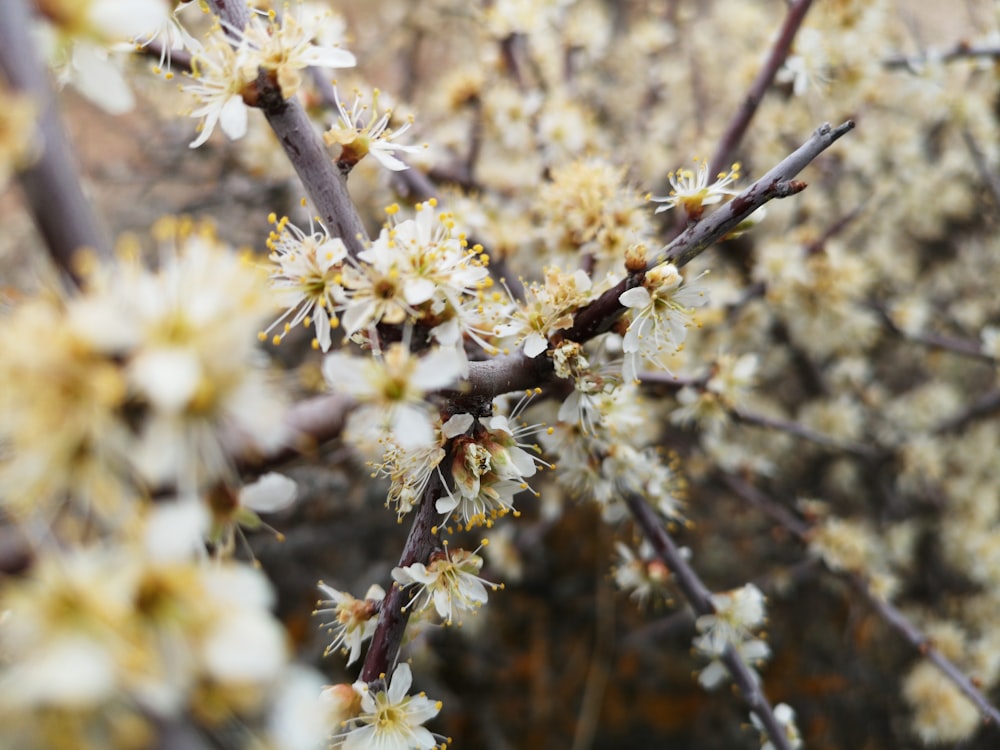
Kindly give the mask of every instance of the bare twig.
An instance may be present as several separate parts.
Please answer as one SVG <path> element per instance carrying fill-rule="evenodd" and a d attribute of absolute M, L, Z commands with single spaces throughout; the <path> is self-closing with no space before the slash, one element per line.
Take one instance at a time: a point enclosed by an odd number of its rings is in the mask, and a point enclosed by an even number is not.
<path fill-rule="evenodd" d="M 346 179 L 334 165 L 300 102 L 296 98 L 284 99 L 278 84 L 262 71 L 257 80 L 258 97 L 257 106 L 262 110 L 304 186 L 321 219 L 332 234 L 340 237 L 354 256 L 362 251 L 368 238 L 367 233 L 347 190 Z M 245 3 L 234 0 L 208 0 L 213 10 L 231 28 L 241 29 L 246 28 L 248 17 Z"/>
<path fill-rule="evenodd" d="M 972 402 L 962 411 L 942 421 L 930 431 L 934 434 L 940 434 L 957 432 L 973 421 L 981 418 L 990 416 L 1000 410 L 1000 389 L 993 389 Z"/>
<path fill-rule="evenodd" d="M 39 135 L 42 142 L 42 151 L 35 163 L 19 172 L 18 178 L 36 225 L 43 236 L 53 261 L 77 285 L 80 280 L 72 259 L 81 248 L 89 248 L 103 255 L 110 255 L 111 241 L 84 195 L 72 151 L 60 121 L 46 71 L 36 53 L 26 0 L 12 0 L 4 5 L 4 21 L 0 25 L 0 69 L 11 88 L 30 95 L 39 106 Z"/>
<path fill-rule="evenodd" d="M 843 576 L 868 602 L 896 632 L 900 634 L 922 655 L 934 664 L 979 710 L 985 723 L 1000 725 L 1000 711 L 988 701 L 972 680 L 934 646 L 932 640 L 917 628 L 892 604 L 874 594 L 863 576 L 854 573 Z M 809 526 L 779 504 L 774 502 L 758 489 L 741 479 L 729 474 L 722 474 L 722 481 L 739 496 L 767 514 L 803 542 L 808 542 Z"/>
<path fill-rule="evenodd" d="M 795 36 L 814 0 L 796 0 L 789 7 L 783 24 L 776 37 L 765 64 L 758 73 L 740 107 L 724 133 L 710 162 L 708 175 L 715 175 L 726 170 L 726 166 L 736 151 L 767 90 L 786 58 L 794 40 Z"/>
<path fill-rule="evenodd" d="M 842 441 L 828 435 L 816 431 L 798 422 L 776 418 L 739 409 L 734 409 L 729 412 L 737 422 L 787 433 L 824 447 L 866 458 L 875 458 L 880 455 L 880 451 L 872 446 L 852 441 Z"/>
<path fill-rule="evenodd" d="M 964 59 L 995 59 L 1000 58 L 1000 47 L 993 45 L 974 46 L 965 41 L 959 41 L 950 49 L 943 51 L 928 51 L 922 54 L 913 56 L 895 55 L 882 60 L 882 64 L 885 68 L 892 69 L 905 68 L 912 72 L 918 72 L 922 66 L 931 63 L 947 63 Z"/>
<path fill-rule="evenodd" d="M 678 588 L 698 616 L 712 614 L 716 611 L 711 600 L 711 593 L 688 563 L 662 525 L 660 520 L 642 497 L 630 492 L 623 492 L 625 502 L 632 516 L 660 559 L 671 571 Z M 759 719 L 774 747 L 780 750 L 791 750 L 786 734 L 778 721 L 768 700 L 760 688 L 759 681 L 730 643 L 723 656 L 722 660 L 751 710 Z"/>
<path fill-rule="evenodd" d="M 897 326 L 885 308 L 877 303 L 873 303 L 869 306 L 876 312 L 887 329 L 904 340 L 926 347 L 944 350 L 960 355 L 989 362 L 995 362 L 995 357 L 983 351 L 979 342 L 968 339 L 963 339 L 947 335 L 927 332 L 919 333 L 909 333 Z"/>

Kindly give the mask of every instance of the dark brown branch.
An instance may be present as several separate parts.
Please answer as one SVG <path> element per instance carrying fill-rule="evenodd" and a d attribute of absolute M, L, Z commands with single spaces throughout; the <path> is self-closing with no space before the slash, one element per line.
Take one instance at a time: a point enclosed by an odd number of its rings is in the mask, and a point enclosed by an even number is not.
<path fill-rule="evenodd" d="M 688 563 L 662 525 L 661 521 L 644 499 L 631 492 L 623 492 L 624 500 L 632 516 L 660 559 L 672 573 L 675 583 L 697 616 L 715 614 L 711 598 L 711 593 Z M 786 736 L 758 682 L 751 670 L 730 643 L 723 655 L 722 660 L 751 710 L 759 719 L 774 747 L 783 750 L 791 750 Z"/>
<path fill-rule="evenodd" d="M 824 447 L 866 458 L 877 458 L 880 454 L 879 450 L 871 446 L 851 441 L 842 441 L 828 435 L 815 431 L 800 423 L 771 417 L 734 408 L 730 413 L 736 421 L 745 424 L 787 433 Z"/>
<path fill-rule="evenodd" d="M 57 266 L 77 285 L 80 281 L 74 262 L 74 256 L 82 248 L 89 248 L 105 256 L 110 255 L 111 241 L 83 193 L 73 153 L 60 121 L 47 73 L 34 48 L 31 19 L 25 0 L 13 0 L 3 6 L 4 19 L 0 26 L 0 67 L 7 82 L 14 90 L 30 95 L 39 107 L 38 133 L 42 148 L 41 154 L 33 164 L 19 172 L 18 178 L 36 225 L 43 236 L 50 255 Z"/>
<path fill-rule="evenodd" d="M 411 612 L 403 609 L 409 595 L 405 589 L 394 583 L 382 603 L 376 628 L 371 641 L 360 676 L 361 681 L 370 682 L 390 673 L 395 664 Z M 399 566 L 404 567 L 419 562 L 426 562 L 433 550 L 435 522 L 438 516 L 435 506 L 435 500 L 443 490 L 439 473 L 435 472 L 425 488 L 422 499 L 414 515 L 414 520 L 399 561 Z"/>
<path fill-rule="evenodd" d="M 922 655 L 934 664 L 979 710 L 985 723 L 1000 725 L 1000 713 L 964 673 L 935 647 L 931 639 L 910 622 L 894 605 L 874 594 L 863 576 L 856 573 L 850 573 L 843 576 L 867 601 L 896 632 L 900 634 Z M 774 502 L 762 492 L 743 480 L 729 474 L 722 474 L 723 481 L 737 495 L 764 512 L 804 543 L 808 542 L 809 527 L 784 507 Z"/>
<path fill-rule="evenodd" d="M 764 96 L 787 57 L 799 28 L 812 4 L 813 0 L 796 0 L 788 9 L 784 22 L 776 38 L 766 61 L 753 82 L 742 104 L 722 137 L 709 166 L 708 174 L 712 176 L 726 171 L 730 160 L 741 142 Z"/>

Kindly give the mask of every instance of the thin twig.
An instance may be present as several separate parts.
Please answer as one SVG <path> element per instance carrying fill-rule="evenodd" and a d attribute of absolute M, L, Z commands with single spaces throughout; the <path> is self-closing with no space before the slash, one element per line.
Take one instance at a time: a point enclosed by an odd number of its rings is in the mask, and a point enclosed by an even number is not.
<path fill-rule="evenodd" d="M 944 350 L 960 355 L 992 363 L 996 361 L 993 356 L 983 351 L 979 342 L 947 335 L 928 332 L 918 333 L 910 333 L 902 329 L 894 322 L 886 309 L 877 303 L 872 303 L 869 307 L 878 314 L 884 326 L 890 331 L 906 341 L 926 347 Z"/>
<path fill-rule="evenodd" d="M 1000 710 L 990 703 L 969 677 L 935 647 L 932 640 L 915 626 L 892 604 L 874 594 L 863 576 L 851 572 L 843 577 L 859 592 L 887 623 L 920 653 L 935 665 L 979 710 L 985 723 L 1000 725 Z M 758 489 L 747 482 L 730 474 L 722 474 L 722 480 L 735 494 L 759 508 L 804 543 L 808 541 L 809 526 L 779 504 L 774 502 Z"/>
<path fill-rule="evenodd" d="M 80 176 L 75 167 L 76 162 L 61 123 L 47 73 L 34 48 L 31 19 L 25 0 L 12 0 L 3 6 L 4 20 L 0 25 L 0 67 L 7 82 L 13 89 L 30 95 L 39 107 L 38 127 L 42 150 L 37 160 L 19 172 L 18 178 L 36 225 L 43 236 L 49 253 L 56 265 L 78 286 L 80 280 L 74 264 L 74 255 L 82 248 L 89 248 L 105 256 L 111 255 L 111 241 L 82 191 Z"/>
<path fill-rule="evenodd" d="M 714 175 L 726 171 L 726 166 L 739 146 L 767 90 L 786 59 L 795 37 L 811 5 L 814 0 L 797 0 L 789 6 L 785 19 L 764 65 L 758 73 L 740 107 L 724 133 L 711 160 L 708 175 Z"/>
<path fill-rule="evenodd" d="M 842 441 L 828 435 L 816 431 L 798 422 L 776 418 L 740 409 L 733 409 L 729 412 L 736 421 L 744 424 L 787 433 L 824 447 L 866 458 L 877 458 L 881 452 L 875 447 L 852 441 Z"/>
<path fill-rule="evenodd" d="M 995 59 L 1000 58 L 1000 47 L 993 45 L 974 46 L 964 41 L 960 41 L 951 48 L 945 51 L 928 51 L 919 55 L 910 56 L 904 55 L 895 55 L 882 60 L 883 67 L 890 69 L 905 68 L 912 72 L 918 72 L 922 66 L 931 63 L 946 63 L 966 59 Z"/>
<path fill-rule="evenodd" d="M 679 268 L 685 265 L 730 232 L 756 210 L 771 200 L 789 196 L 801 191 L 806 185 L 793 179 L 812 161 L 855 126 L 854 121 L 848 121 L 834 128 L 827 123 L 819 127 L 807 141 L 744 191 L 695 224 L 689 227 L 663 248 L 646 267 L 646 271 L 665 262 L 671 262 Z M 576 314 L 573 326 L 562 334 L 566 339 L 583 342 L 610 329 L 624 310 L 618 299 L 622 293 L 640 284 L 644 273 L 635 271 Z M 478 385 L 472 380 L 473 391 Z"/>
<path fill-rule="evenodd" d="M 698 616 L 714 614 L 715 610 L 711 600 L 711 593 L 678 549 L 655 513 L 642 497 L 630 492 L 622 492 L 625 502 L 632 516 L 660 559 L 672 573 L 678 588 Z M 759 719 L 774 747 L 780 750 L 791 750 L 787 737 L 770 704 L 753 673 L 730 643 L 723 655 L 722 660 L 751 710 Z"/>
<path fill-rule="evenodd" d="M 931 434 L 941 434 L 957 432 L 975 420 L 992 415 L 1000 410 L 1000 389 L 993 389 L 972 402 L 962 411 L 942 421 L 931 430 Z"/>

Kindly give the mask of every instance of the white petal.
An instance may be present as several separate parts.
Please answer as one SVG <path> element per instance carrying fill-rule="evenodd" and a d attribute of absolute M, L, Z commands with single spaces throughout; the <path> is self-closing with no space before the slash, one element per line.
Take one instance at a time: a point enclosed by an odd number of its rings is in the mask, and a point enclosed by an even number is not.
<path fill-rule="evenodd" d="M 622 293 L 619 297 L 619 301 L 623 306 L 631 308 L 645 308 L 650 302 L 650 296 L 648 290 L 642 286 L 637 286 Z"/>
<path fill-rule="evenodd" d="M 206 639 L 203 654 L 205 667 L 210 675 L 224 682 L 266 682 L 272 680 L 286 664 L 286 650 L 284 629 L 267 614 L 250 612 L 246 613 L 235 613 L 219 622 Z"/>
<path fill-rule="evenodd" d="M 327 383 L 333 391 L 362 397 L 373 394 L 373 385 L 366 366 L 367 360 L 349 355 L 341 352 L 336 352 L 326 356 L 323 362 L 322 371 Z"/>
<path fill-rule="evenodd" d="M 303 53 L 302 58 L 308 66 L 313 66 L 333 68 L 343 68 L 354 67 L 356 64 L 356 59 L 354 55 L 346 50 L 333 47 L 322 47 L 314 46 Z"/>
<path fill-rule="evenodd" d="M 244 487 L 239 494 L 240 504 L 252 510 L 264 513 L 273 513 L 289 506 L 295 499 L 297 495 L 297 485 L 295 481 L 279 473 L 269 472 L 251 484 Z"/>
<path fill-rule="evenodd" d="M 232 140 L 238 140 L 246 136 L 248 121 L 247 106 L 239 95 L 232 95 L 225 103 L 221 109 L 219 117 L 219 124 L 225 134 Z"/>
<path fill-rule="evenodd" d="M 449 439 L 465 433 L 472 425 L 474 421 L 474 417 L 470 414 L 456 414 L 446 421 L 442 427 L 442 434 Z"/>
<path fill-rule="evenodd" d="M 547 349 L 548 345 L 548 341 L 540 334 L 536 332 L 528 335 L 524 342 L 524 352 L 525 356 L 532 358 L 536 357 Z"/>
<path fill-rule="evenodd" d="M 423 303 L 429 300 L 433 296 L 436 286 L 431 280 L 427 279 L 417 278 L 406 282 L 404 289 L 404 296 L 408 304 L 415 306 Z"/>
<path fill-rule="evenodd" d="M 413 377 L 413 385 L 425 391 L 441 388 L 451 384 L 460 376 L 463 368 L 461 358 L 455 350 L 450 348 L 438 348 L 421 358 L 415 369 Z"/>
<path fill-rule="evenodd" d="M 157 504 L 151 513 L 146 525 L 144 537 L 146 550 L 151 560 L 158 562 L 165 562 L 191 560 L 197 552 L 204 550 L 204 536 L 208 530 L 210 520 L 205 505 L 197 499 Z"/>
<path fill-rule="evenodd" d="M 105 52 L 91 45 L 78 43 L 74 50 L 72 63 L 74 68 L 73 85 L 81 94 L 110 114 L 116 115 L 131 111 L 135 101 L 132 91 L 126 82 L 120 69 L 108 59 Z"/>
<path fill-rule="evenodd" d="M 385 149 L 374 147 L 369 148 L 369 154 L 377 160 L 382 166 L 391 171 L 403 171 L 409 169 L 408 165 L 399 159 L 395 157 Z"/>
<path fill-rule="evenodd" d="M 412 674 L 409 664 L 403 662 L 398 665 L 392 676 L 387 696 L 390 702 L 394 704 L 399 703 L 407 694 L 412 683 Z"/>
<path fill-rule="evenodd" d="M 158 410 L 170 413 L 176 413 L 185 407 L 193 397 L 202 376 L 202 368 L 197 356 L 193 351 L 178 348 L 152 350 L 139 355 L 132 363 L 130 374 L 134 383 Z"/>
<path fill-rule="evenodd" d="M 404 450 L 412 450 L 433 445 L 435 441 L 434 432 L 429 415 L 418 407 L 402 405 L 395 408 L 391 428 L 397 444 Z"/>

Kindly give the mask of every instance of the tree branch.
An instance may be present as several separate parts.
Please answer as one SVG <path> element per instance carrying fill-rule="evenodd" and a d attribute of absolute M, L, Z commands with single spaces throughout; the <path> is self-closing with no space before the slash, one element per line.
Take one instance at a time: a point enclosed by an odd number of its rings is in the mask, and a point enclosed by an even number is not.
<path fill-rule="evenodd" d="M 864 577 L 855 572 L 843 576 L 857 592 L 861 594 L 886 622 L 921 654 L 935 665 L 979 710 L 985 723 L 1000 725 L 1000 713 L 964 673 L 934 646 L 932 640 L 911 623 L 893 604 L 875 595 L 870 589 Z M 804 543 L 808 543 L 809 526 L 779 504 L 774 502 L 758 489 L 741 479 L 729 474 L 722 474 L 722 480 L 735 494 L 764 512 Z"/>
<path fill-rule="evenodd" d="M 43 149 L 39 157 L 31 166 L 19 171 L 18 178 L 36 225 L 43 237 L 52 260 L 76 286 L 81 280 L 74 266 L 74 256 L 82 247 L 90 248 L 105 256 L 110 255 L 111 241 L 83 193 L 72 150 L 62 127 L 46 70 L 36 53 L 31 32 L 31 20 L 25 0 L 10 0 L 4 7 L 4 21 L 0 25 L 0 69 L 12 88 L 30 95 L 37 102 L 39 109 L 38 127 Z"/>
<path fill-rule="evenodd" d="M 711 600 L 711 593 L 685 559 L 663 527 L 660 520 L 643 498 L 631 492 L 623 492 L 624 500 L 633 518 L 661 561 L 669 568 L 680 591 L 698 616 L 714 614 L 715 610 Z M 723 661 L 752 712 L 758 717 L 774 747 L 780 750 L 791 750 L 785 732 L 775 716 L 771 706 L 750 669 L 730 643 L 722 657 Z"/>
<path fill-rule="evenodd" d="M 722 137 L 709 165 L 708 174 L 712 176 L 727 171 L 726 167 L 738 147 L 776 74 L 786 59 L 795 37 L 811 5 L 814 0 L 796 0 L 788 9 L 784 22 L 776 38 L 766 61 L 753 82 L 742 104 Z"/>
<path fill-rule="evenodd" d="M 411 611 L 403 609 L 407 599 L 407 592 L 394 582 L 382 603 L 377 623 L 360 676 L 361 681 L 370 682 L 390 672 L 396 661 Z M 426 562 L 434 548 L 436 510 L 434 501 L 443 489 L 439 473 L 434 472 L 425 489 L 399 561 L 399 566 L 404 567 L 419 562 Z M 450 460 L 446 454 L 445 461 Z"/>

